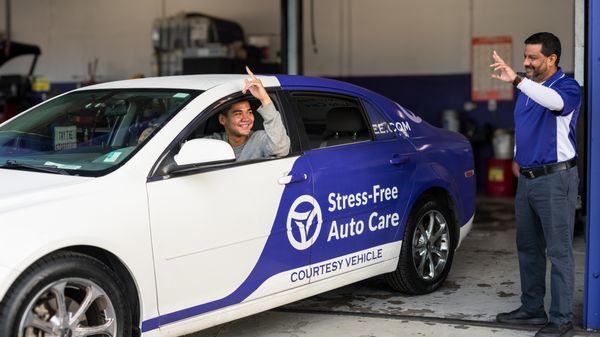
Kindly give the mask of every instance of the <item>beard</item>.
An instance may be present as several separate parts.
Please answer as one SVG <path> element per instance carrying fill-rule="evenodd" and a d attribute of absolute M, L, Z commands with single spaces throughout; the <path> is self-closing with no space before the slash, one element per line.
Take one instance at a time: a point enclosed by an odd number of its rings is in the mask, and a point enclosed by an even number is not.
<path fill-rule="evenodd" d="M 540 67 L 536 68 L 531 66 L 526 66 L 525 69 L 527 78 L 534 81 L 543 77 L 545 70 Z"/>
<path fill-rule="evenodd" d="M 534 67 L 526 66 L 525 69 L 527 78 L 530 79 L 534 78 L 535 76 L 535 69 Z"/>

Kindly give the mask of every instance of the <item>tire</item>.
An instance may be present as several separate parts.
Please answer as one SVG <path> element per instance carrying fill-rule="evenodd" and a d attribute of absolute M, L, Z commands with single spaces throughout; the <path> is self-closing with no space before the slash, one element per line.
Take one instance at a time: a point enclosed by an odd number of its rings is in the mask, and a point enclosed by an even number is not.
<path fill-rule="evenodd" d="M 454 254 L 455 240 L 455 224 L 448 208 L 437 199 L 429 198 L 418 204 L 409 218 L 405 231 L 398 264 L 396 270 L 386 275 L 386 280 L 390 287 L 398 291 L 413 295 L 429 294 L 439 288 L 446 278 L 450 270 Z"/>
<path fill-rule="evenodd" d="M 109 268 L 98 260 L 78 253 L 62 252 L 42 258 L 24 272 L 9 290 L 0 306 L 0 336 L 24 337 L 93 335 L 95 337 L 131 337 L 131 314 L 121 289 L 125 289 Z M 80 334 L 83 330 L 88 330 L 88 334 Z M 91 335 L 90 330 L 94 331 Z"/>

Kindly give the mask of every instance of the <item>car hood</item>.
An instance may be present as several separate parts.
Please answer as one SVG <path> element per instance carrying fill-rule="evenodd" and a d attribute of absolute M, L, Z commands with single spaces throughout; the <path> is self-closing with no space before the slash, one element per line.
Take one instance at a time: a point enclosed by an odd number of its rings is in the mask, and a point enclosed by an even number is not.
<path fill-rule="evenodd" d="M 83 183 L 91 180 L 95 178 L 64 175 L 8 169 L 0 169 L 0 211 L 24 204 L 32 204 L 38 202 L 42 202 L 45 200 L 59 198 L 58 194 L 52 193 L 52 191 L 62 189 L 66 187 Z"/>

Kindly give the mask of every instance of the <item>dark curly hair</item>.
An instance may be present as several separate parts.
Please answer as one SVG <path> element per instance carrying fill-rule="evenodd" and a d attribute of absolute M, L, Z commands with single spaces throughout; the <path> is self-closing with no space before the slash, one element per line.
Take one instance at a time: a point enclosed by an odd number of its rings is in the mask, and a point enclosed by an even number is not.
<path fill-rule="evenodd" d="M 553 34 L 548 32 L 540 32 L 534 34 L 527 38 L 524 42 L 526 44 L 541 44 L 542 47 L 541 52 L 543 55 L 547 57 L 554 53 L 557 57 L 556 66 L 558 66 L 560 60 L 561 52 L 561 44 L 559 38 Z"/>

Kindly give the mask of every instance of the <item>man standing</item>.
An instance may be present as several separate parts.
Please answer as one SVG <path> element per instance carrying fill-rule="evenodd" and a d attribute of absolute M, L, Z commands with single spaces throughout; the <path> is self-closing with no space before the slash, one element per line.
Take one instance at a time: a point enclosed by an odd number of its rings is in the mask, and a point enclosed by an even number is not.
<path fill-rule="evenodd" d="M 576 164 L 575 128 L 581 101 L 580 87 L 574 79 L 566 76 L 558 65 L 560 60 L 561 46 L 559 39 L 551 33 L 540 32 L 525 39 L 524 62 L 526 77 L 519 76 L 494 50 L 493 57 L 495 62 L 491 65 L 495 72 L 492 77 L 505 82 L 513 83 L 519 91 L 514 112 L 515 132 L 515 160 L 520 169 L 515 205 L 517 229 L 517 244 L 521 283 L 521 307 L 511 312 L 497 314 L 497 321 L 502 323 L 544 325 L 537 333 L 535 337 L 560 336 L 569 336 L 573 333 L 572 316 L 572 306 L 574 291 L 574 262 L 572 246 L 575 211 L 579 180 Z M 544 307 L 546 264 L 546 256 L 551 261 L 551 302 L 548 319 Z"/>

